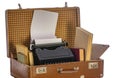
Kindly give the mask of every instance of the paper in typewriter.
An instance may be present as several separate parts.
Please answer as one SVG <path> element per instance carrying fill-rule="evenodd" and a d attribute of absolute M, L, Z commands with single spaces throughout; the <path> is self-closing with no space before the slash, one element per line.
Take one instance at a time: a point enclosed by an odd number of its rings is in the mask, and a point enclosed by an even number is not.
<path fill-rule="evenodd" d="M 55 36 L 56 24 L 57 26 L 58 13 L 54 12 L 47 11 L 43 10 L 34 10 L 32 21 L 31 26 L 31 41 L 37 39 L 45 39 L 56 38 Z"/>

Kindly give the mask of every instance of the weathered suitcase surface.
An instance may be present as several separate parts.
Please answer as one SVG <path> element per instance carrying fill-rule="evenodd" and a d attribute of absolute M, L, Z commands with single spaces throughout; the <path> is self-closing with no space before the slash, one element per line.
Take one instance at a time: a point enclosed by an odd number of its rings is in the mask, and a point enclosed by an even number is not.
<path fill-rule="evenodd" d="M 84 62 L 71 62 L 54 64 L 42 65 L 30 66 L 19 62 L 14 58 L 16 58 L 16 54 L 15 45 L 17 44 L 21 44 L 26 46 L 29 47 L 30 41 L 30 29 L 33 13 L 34 10 L 37 9 L 50 11 L 54 12 L 58 12 L 59 14 L 57 25 L 56 34 L 57 36 L 62 38 L 68 42 L 70 48 L 73 47 L 74 43 L 75 31 L 75 27 L 80 26 L 80 18 L 79 7 L 64 7 L 62 8 L 44 8 L 26 9 L 19 9 L 7 10 L 6 13 L 7 39 L 8 50 L 7 55 L 10 59 L 11 71 L 11 75 L 16 78 L 102 78 L 103 76 L 103 60 L 99 60 Z"/>

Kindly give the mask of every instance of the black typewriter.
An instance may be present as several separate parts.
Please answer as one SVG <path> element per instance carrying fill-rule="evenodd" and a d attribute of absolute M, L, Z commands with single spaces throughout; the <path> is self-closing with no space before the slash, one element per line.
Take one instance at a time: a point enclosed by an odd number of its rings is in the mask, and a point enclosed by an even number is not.
<path fill-rule="evenodd" d="M 55 43 L 51 44 L 39 45 L 35 46 L 37 45 L 33 45 L 32 48 L 34 50 L 32 50 L 34 58 L 34 64 L 37 65 L 53 64 L 59 63 L 70 62 L 75 61 L 75 59 L 74 55 L 70 49 L 66 47 L 68 44 L 68 43 L 64 41 L 61 43 Z"/>

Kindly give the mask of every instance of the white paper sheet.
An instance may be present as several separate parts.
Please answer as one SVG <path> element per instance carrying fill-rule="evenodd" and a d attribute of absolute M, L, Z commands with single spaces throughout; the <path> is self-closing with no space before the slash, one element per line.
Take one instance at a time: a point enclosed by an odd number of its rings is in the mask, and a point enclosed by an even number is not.
<path fill-rule="evenodd" d="M 39 39 L 54 38 L 55 38 L 55 33 L 57 22 L 58 17 L 58 13 L 54 12 L 47 11 L 43 10 L 34 10 L 33 19 L 32 18 L 31 29 L 31 40 Z"/>

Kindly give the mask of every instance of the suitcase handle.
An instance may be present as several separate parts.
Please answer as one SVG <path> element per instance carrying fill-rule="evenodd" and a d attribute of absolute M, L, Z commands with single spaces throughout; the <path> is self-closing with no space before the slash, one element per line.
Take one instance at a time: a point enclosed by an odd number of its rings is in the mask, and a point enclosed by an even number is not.
<path fill-rule="evenodd" d="M 71 69 L 67 69 L 59 68 L 57 69 L 58 73 L 74 73 L 79 71 L 79 67 L 74 67 Z"/>

